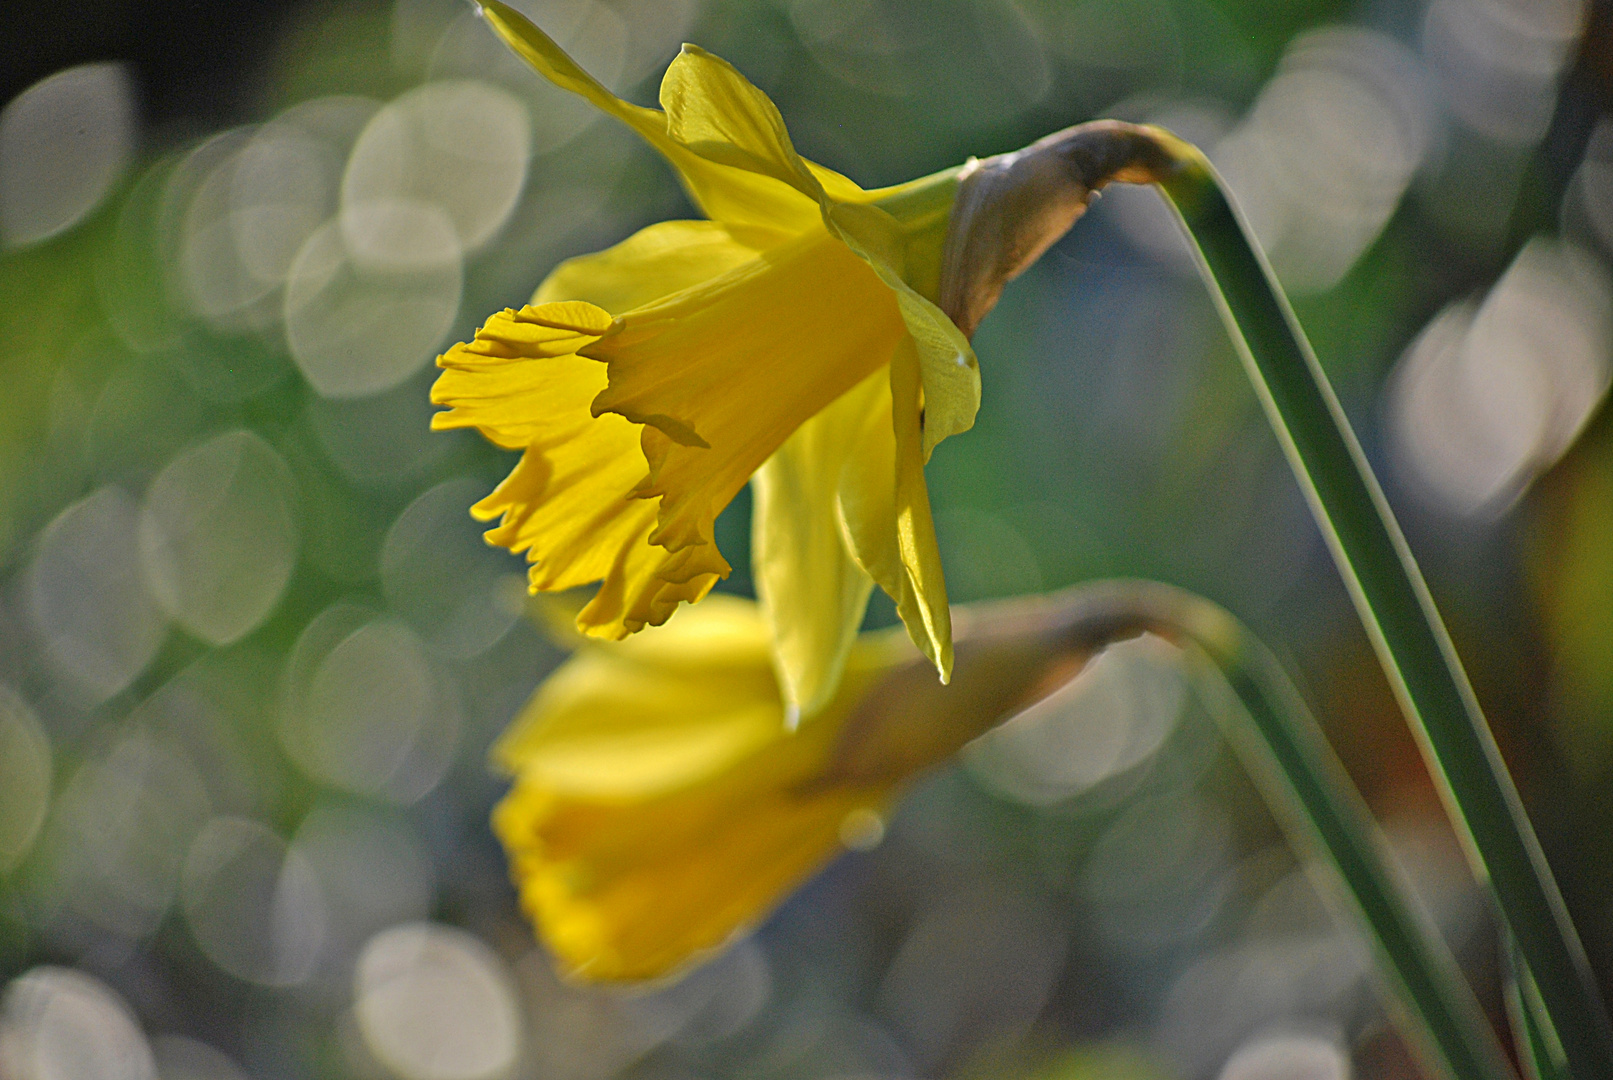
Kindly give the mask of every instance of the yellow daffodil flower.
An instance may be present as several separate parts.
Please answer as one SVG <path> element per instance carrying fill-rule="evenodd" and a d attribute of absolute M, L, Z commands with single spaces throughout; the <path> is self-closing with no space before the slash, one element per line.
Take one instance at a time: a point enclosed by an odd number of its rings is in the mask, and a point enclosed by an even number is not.
<path fill-rule="evenodd" d="M 516 781 L 493 815 L 494 828 L 510 857 L 521 900 L 562 973 L 597 980 L 637 981 L 666 976 L 702 959 L 763 919 L 786 895 L 843 848 L 878 840 L 883 816 L 908 780 L 1079 669 L 1091 651 L 1049 607 L 1017 607 L 1008 618 L 963 618 L 957 678 L 950 688 L 939 687 L 905 635 L 877 632 L 855 638 L 838 688 L 826 705 L 792 732 L 783 723 L 786 702 L 771 661 L 771 630 L 757 604 L 719 594 L 628 641 L 586 643 L 549 677 L 494 749 L 494 761 Z"/>
<path fill-rule="evenodd" d="M 542 75 L 630 126 L 671 163 L 706 220 L 654 224 L 611 249 L 560 264 L 521 310 L 505 310 L 439 359 L 435 428 L 471 427 L 524 457 L 507 479 L 472 509 L 482 520 L 500 519 L 488 539 L 528 556 L 533 592 L 602 583 L 576 620 L 583 633 L 615 640 L 666 620 L 680 603 L 698 601 L 731 569 L 713 542 L 714 519 L 748 480 L 754 480 L 753 577 L 772 632 L 774 659 L 792 721 L 830 701 L 875 582 L 892 597 L 912 639 L 946 681 L 952 666 L 951 622 L 922 468 L 937 443 L 972 426 L 981 396 L 978 365 L 968 339 L 1011 280 L 1071 226 L 1096 190 L 1111 180 L 1153 182 L 1174 166 L 1166 132 L 1108 121 L 1079 125 L 1027 147 L 896 186 L 871 191 L 797 154 L 775 105 L 726 62 L 688 44 L 665 72 L 657 110 L 615 98 L 527 19 L 497 0 L 480 0 L 488 24 Z"/>
<path fill-rule="evenodd" d="M 891 595 L 915 643 L 945 679 L 953 663 L 949 614 L 922 468 L 937 442 L 972 426 L 980 393 L 977 362 L 964 331 L 938 307 L 943 249 L 960 170 L 868 192 L 796 153 L 776 106 L 724 60 L 687 45 L 665 73 L 656 110 L 617 99 L 520 14 L 493 0 L 481 6 L 488 24 L 541 74 L 629 125 L 671 162 L 706 220 L 659 222 L 606 251 L 564 262 L 539 287 L 529 306 L 493 315 L 471 341 L 449 349 L 433 392 L 436 428 L 472 427 L 523 456 L 510 476 L 472 510 L 482 520 L 500 519 L 488 539 L 528 556 L 533 591 L 602 583 L 577 620 L 583 633 L 617 639 L 666 620 L 680 603 L 700 600 L 731 569 L 712 539 L 714 518 L 755 475 L 754 578 L 772 629 L 774 657 L 793 714 L 809 714 L 830 702 L 875 581 Z"/>

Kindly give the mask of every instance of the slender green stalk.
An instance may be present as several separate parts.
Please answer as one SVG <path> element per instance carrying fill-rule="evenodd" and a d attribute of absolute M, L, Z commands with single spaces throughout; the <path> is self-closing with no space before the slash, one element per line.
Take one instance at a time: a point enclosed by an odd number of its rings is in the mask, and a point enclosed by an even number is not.
<path fill-rule="evenodd" d="M 1525 969 L 1515 941 L 1509 935 L 1502 933 L 1502 956 L 1506 973 L 1504 989 L 1505 1003 L 1519 1058 L 1526 1080 L 1565 1080 L 1562 1046 L 1550 1026 L 1550 1018 L 1546 1015 L 1537 990 Z"/>
<path fill-rule="evenodd" d="M 1300 847 L 1317 850 L 1336 871 L 1343 894 L 1352 904 L 1378 956 L 1377 971 L 1387 975 L 1411 1023 L 1403 1026 L 1429 1062 L 1455 1080 L 1513 1080 L 1515 1073 L 1444 940 L 1410 900 L 1402 878 L 1395 871 L 1369 811 L 1309 710 L 1273 655 L 1224 609 L 1185 591 L 1152 582 L 1112 582 L 1072 589 L 1067 618 L 1075 636 L 1094 645 L 1146 629 L 1183 646 L 1213 678 L 1201 680 L 1204 699 L 1278 818 Z"/>
<path fill-rule="evenodd" d="M 1552 874 L 1430 594 L 1335 395 L 1262 254 L 1207 160 L 1194 147 L 1154 129 L 1172 164 L 1159 181 L 1197 249 L 1201 271 L 1309 503 L 1414 733 L 1477 874 L 1489 883 L 1561 1043 L 1569 1072 L 1577 1080 L 1613 1080 L 1613 1033 L 1585 956 Z"/>

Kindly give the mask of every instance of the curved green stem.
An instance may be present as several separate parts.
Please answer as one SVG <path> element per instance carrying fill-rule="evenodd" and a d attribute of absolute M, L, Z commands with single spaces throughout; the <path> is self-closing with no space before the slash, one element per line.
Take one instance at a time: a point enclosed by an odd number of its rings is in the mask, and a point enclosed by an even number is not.
<path fill-rule="evenodd" d="M 1186 591 L 1151 582 L 1112 582 L 1073 589 L 1064 614 L 1070 634 L 1091 647 L 1145 630 L 1174 641 L 1220 678 L 1201 681 L 1204 699 L 1282 824 L 1302 847 L 1317 848 L 1331 866 L 1375 948 L 1379 971 L 1390 975 L 1398 999 L 1415 1023 L 1404 1026 L 1430 1063 L 1443 1066 L 1444 1075 L 1462 1080 L 1513 1080 L 1516 1074 L 1443 939 L 1410 902 L 1369 811 L 1309 710 L 1273 655 L 1227 611 Z"/>
<path fill-rule="evenodd" d="M 1172 165 L 1156 178 L 1195 245 L 1201 271 L 1283 449 L 1304 491 L 1477 873 L 1489 883 L 1564 1051 L 1569 1073 L 1578 1080 L 1613 1080 L 1613 1033 L 1584 952 L 1535 834 L 1415 561 L 1328 382 L 1269 267 L 1208 161 L 1197 149 L 1153 128 Z"/>

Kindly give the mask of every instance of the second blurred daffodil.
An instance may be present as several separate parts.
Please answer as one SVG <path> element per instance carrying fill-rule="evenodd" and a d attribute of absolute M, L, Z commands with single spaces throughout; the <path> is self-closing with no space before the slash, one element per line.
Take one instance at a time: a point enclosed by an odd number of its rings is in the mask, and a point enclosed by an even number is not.
<path fill-rule="evenodd" d="M 890 784 L 822 784 L 834 741 L 861 689 L 913 652 L 889 635 L 851 650 L 846 674 L 830 704 L 791 733 L 772 666 L 769 634 L 756 605 L 719 594 L 661 627 L 619 644 L 583 645 L 570 661 L 550 677 L 495 749 L 495 760 L 516 782 L 494 814 L 494 828 L 509 853 L 522 900 L 561 971 L 601 980 L 640 980 L 662 976 L 702 957 L 754 922 L 837 849 L 843 827 L 877 821 L 890 797 Z"/>
<path fill-rule="evenodd" d="M 774 103 L 721 59 L 687 45 L 665 74 L 659 111 L 615 98 L 518 12 L 491 0 L 482 6 L 488 23 L 541 74 L 630 125 L 671 162 L 708 221 L 662 221 L 604 252 L 571 260 L 555 269 L 526 307 L 493 315 L 474 338 L 443 355 L 433 400 L 450 408 L 435 418 L 438 428 L 473 426 L 501 446 L 525 452 L 512 474 L 474 509 L 479 518 L 502 520 L 489 539 L 528 555 L 534 590 L 557 590 L 601 580 L 599 592 L 577 617 L 580 630 L 614 639 L 664 621 L 681 601 L 697 601 L 731 569 L 714 544 L 713 519 L 755 474 L 755 576 L 773 628 L 775 656 L 790 705 L 809 713 L 829 701 L 875 581 L 893 597 L 914 641 L 945 677 L 952 666 L 949 615 L 922 468 L 935 444 L 972 425 L 980 396 L 977 363 L 965 334 L 937 307 L 942 249 L 959 170 L 871 192 L 797 155 Z"/>
<path fill-rule="evenodd" d="M 675 974 L 758 923 L 794 888 L 843 848 L 878 842 L 883 816 L 905 783 L 1081 667 L 1091 651 L 1052 607 L 1038 603 L 965 619 L 956 683 L 940 688 L 904 636 L 886 631 L 860 635 L 849 650 L 844 677 L 828 703 L 793 732 L 784 727 L 785 699 L 771 663 L 771 631 L 756 604 L 720 594 L 627 642 L 587 642 L 545 682 L 494 749 L 494 761 L 516 781 L 494 813 L 494 829 L 508 852 L 522 901 L 562 972 L 594 980 L 635 981 Z"/>

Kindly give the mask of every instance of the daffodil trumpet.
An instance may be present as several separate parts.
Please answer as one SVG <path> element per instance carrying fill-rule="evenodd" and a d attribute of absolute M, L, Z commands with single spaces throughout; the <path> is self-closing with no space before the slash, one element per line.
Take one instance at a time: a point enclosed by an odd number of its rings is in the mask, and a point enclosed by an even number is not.
<path fill-rule="evenodd" d="M 871 191 L 797 154 L 774 103 L 723 60 L 687 45 L 665 72 L 658 110 L 624 102 L 594 80 L 537 27 L 498 0 L 481 4 L 488 25 L 541 74 L 633 128 L 671 163 L 705 220 L 660 222 L 605 251 L 563 262 L 538 287 L 530 304 L 493 315 L 471 341 L 454 346 L 439 359 L 436 428 L 472 427 L 522 457 L 509 477 L 472 509 L 478 518 L 498 521 L 487 539 L 527 556 L 533 592 L 600 584 L 576 618 L 581 632 L 615 640 L 666 620 L 680 604 L 697 602 L 731 570 L 714 540 L 714 519 L 748 481 L 754 485 L 753 570 L 791 723 L 831 702 L 875 583 L 891 596 L 913 642 L 946 681 L 953 665 L 951 620 L 922 468 L 937 443 L 972 426 L 981 391 L 971 336 L 1003 287 L 1070 227 L 1095 191 L 1111 180 L 1152 181 L 1173 162 L 1165 132 L 1109 122 L 1070 129 L 1026 149 Z"/>
<path fill-rule="evenodd" d="M 786 895 L 844 849 L 877 843 L 896 800 L 909 785 L 978 736 L 1080 676 L 1089 659 L 1110 643 L 1148 631 L 1178 645 L 1203 699 L 1300 848 L 1324 857 L 1338 872 L 1341 898 L 1377 948 L 1382 971 L 1412 1020 L 1412 1040 L 1443 1075 L 1478 1080 L 1513 1080 L 1501 1050 L 1443 941 L 1403 893 L 1372 819 L 1316 724 L 1273 657 L 1225 611 L 1180 590 L 1148 582 L 1111 582 L 1077 587 L 1058 594 L 959 608 L 954 682 L 941 688 L 906 637 L 886 630 L 858 637 L 833 702 L 794 732 L 783 729 L 784 697 L 769 660 L 769 631 L 757 604 L 721 594 L 626 642 L 580 641 L 575 655 L 550 676 L 495 748 L 495 762 L 515 779 L 493 820 L 509 853 L 523 903 L 562 974 L 592 981 L 638 983 L 675 977 L 759 924 Z"/>

